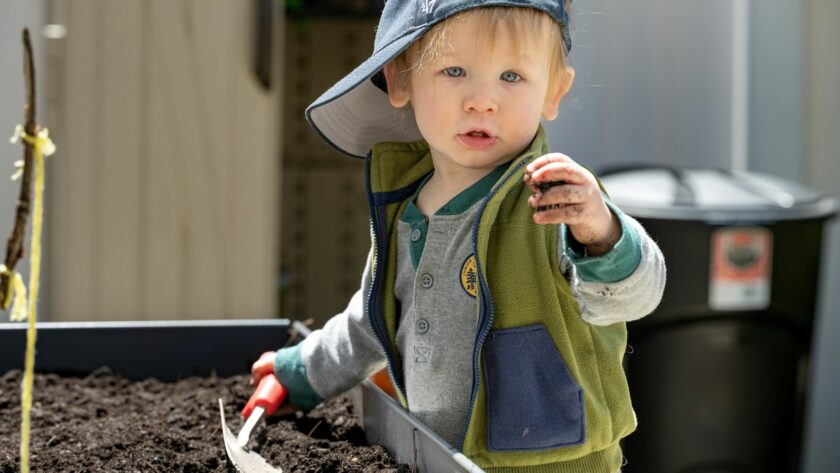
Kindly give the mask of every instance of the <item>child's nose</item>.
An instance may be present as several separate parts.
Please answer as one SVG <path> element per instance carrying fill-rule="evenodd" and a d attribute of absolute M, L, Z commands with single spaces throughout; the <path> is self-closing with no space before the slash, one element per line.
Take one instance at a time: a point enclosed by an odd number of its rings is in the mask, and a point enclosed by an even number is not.
<path fill-rule="evenodd" d="M 497 111 L 498 106 L 497 101 L 493 98 L 492 94 L 479 90 L 477 90 L 470 94 L 464 101 L 464 109 L 468 112 L 489 112 L 491 113 Z"/>

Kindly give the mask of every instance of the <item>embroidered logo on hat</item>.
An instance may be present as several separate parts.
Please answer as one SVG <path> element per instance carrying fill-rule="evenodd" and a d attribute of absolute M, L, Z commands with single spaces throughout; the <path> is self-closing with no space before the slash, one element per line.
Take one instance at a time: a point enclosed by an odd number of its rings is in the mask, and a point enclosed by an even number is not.
<path fill-rule="evenodd" d="M 433 9 L 436 2 L 436 0 L 424 0 L 422 4 L 421 5 L 421 11 L 426 14 L 427 14 L 431 13 Z"/>

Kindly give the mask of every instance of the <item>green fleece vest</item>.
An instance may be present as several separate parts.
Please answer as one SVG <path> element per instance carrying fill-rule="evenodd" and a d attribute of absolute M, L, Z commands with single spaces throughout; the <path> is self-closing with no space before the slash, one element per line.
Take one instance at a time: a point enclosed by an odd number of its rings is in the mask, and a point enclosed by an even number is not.
<path fill-rule="evenodd" d="M 558 225 L 536 225 L 532 219 L 533 211 L 527 201 L 532 192 L 523 184 L 524 168 L 532 159 L 549 152 L 541 127 L 530 147 L 513 161 L 483 203 L 474 230 L 480 289 L 476 306 L 479 322 L 473 356 L 474 372 L 472 401 L 462 442 L 457 448 L 487 471 L 574 472 L 617 472 L 623 460 L 617 442 L 635 429 L 636 422 L 622 365 L 626 342 L 626 330 L 624 322 L 602 327 L 585 323 L 557 259 Z M 376 145 L 368 159 L 367 170 L 372 219 L 373 255 L 371 271 L 373 279 L 366 304 L 369 320 L 386 353 L 390 371 L 405 407 L 400 357 L 396 347 L 396 329 L 400 314 L 393 292 L 396 276 L 398 217 L 424 176 L 432 170 L 432 162 L 426 142 L 384 143 Z"/>

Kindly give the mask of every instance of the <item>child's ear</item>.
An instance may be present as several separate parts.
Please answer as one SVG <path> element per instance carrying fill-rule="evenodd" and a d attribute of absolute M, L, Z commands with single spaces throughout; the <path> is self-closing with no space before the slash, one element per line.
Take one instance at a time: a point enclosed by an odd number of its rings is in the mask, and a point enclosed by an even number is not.
<path fill-rule="evenodd" d="M 401 108 L 408 104 L 410 100 L 410 94 L 405 85 L 405 81 L 399 81 L 395 79 L 394 62 L 389 62 L 384 66 L 383 70 L 387 85 L 389 101 L 394 108 Z"/>
<path fill-rule="evenodd" d="M 567 66 L 552 83 L 549 84 L 549 89 L 546 95 L 542 116 L 545 119 L 549 121 L 553 120 L 557 117 L 559 104 L 562 97 L 566 95 L 571 88 L 574 81 L 575 71 L 572 67 Z"/>

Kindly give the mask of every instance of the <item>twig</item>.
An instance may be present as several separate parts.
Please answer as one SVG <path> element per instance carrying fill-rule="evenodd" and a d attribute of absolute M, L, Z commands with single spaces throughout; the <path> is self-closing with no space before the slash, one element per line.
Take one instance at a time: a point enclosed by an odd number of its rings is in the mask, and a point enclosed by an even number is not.
<path fill-rule="evenodd" d="M 20 191 L 16 211 L 15 223 L 11 236 L 7 239 L 6 254 L 4 262 L 6 266 L 10 271 L 14 269 L 18 261 L 23 257 L 25 229 L 31 206 L 31 176 L 34 169 L 33 160 L 33 145 L 24 140 L 20 140 L 24 147 L 24 165 Z M 36 136 L 38 132 L 35 120 L 36 106 L 35 75 L 29 31 L 25 28 L 23 32 L 24 58 L 24 69 L 26 100 L 24 104 L 24 128 L 27 136 Z M 10 288 L 8 274 L 0 274 L 0 302 L 7 300 L 6 295 Z"/>
<path fill-rule="evenodd" d="M 296 341 L 299 334 L 297 330 L 293 327 L 289 333 L 289 335 L 285 343 L 284 342 L 283 348 L 293 345 L 295 341 Z"/>
<path fill-rule="evenodd" d="M 298 330 L 293 326 L 286 341 L 283 346 L 283 348 L 293 345 L 297 340 L 300 334 Z M 310 318 L 301 322 L 308 327 L 314 323 L 314 319 Z"/>
<path fill-rule="evenodd" d="M 321 425 L 322 421 L 323 420 L 319 420 L 315 425 L 309 432 L 307 435 L 307 437 L 311 437 L 315 430 Z"/>
<path fill-rule="evenodd" d="M 83 380 L 83 382 L 87 382 L 102 375 L 109 375 L 114 373 L 109 366 L 100 366 L 87 375 Z"/>

